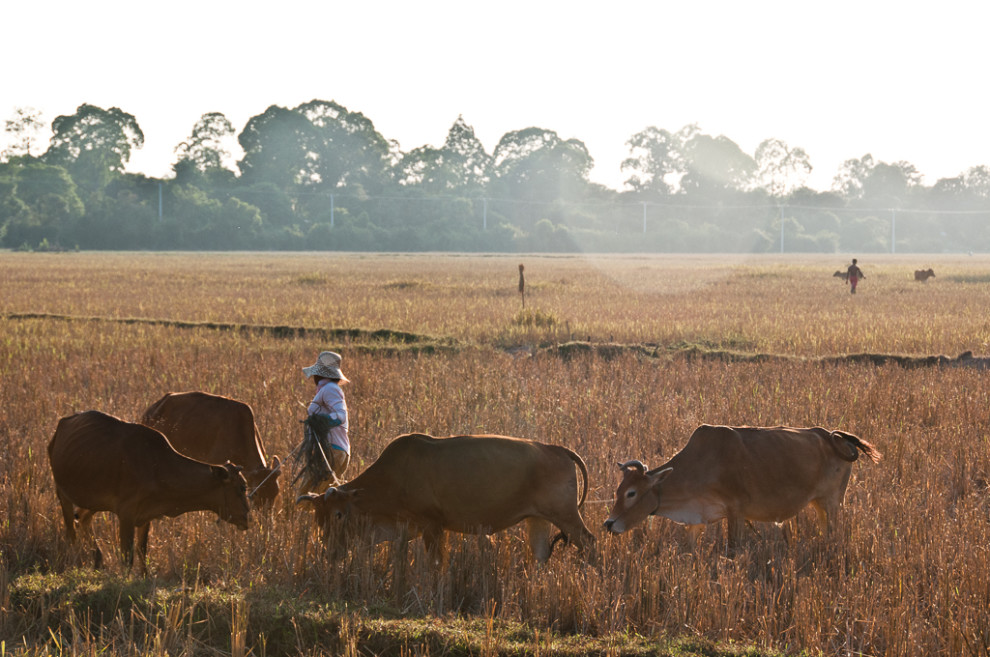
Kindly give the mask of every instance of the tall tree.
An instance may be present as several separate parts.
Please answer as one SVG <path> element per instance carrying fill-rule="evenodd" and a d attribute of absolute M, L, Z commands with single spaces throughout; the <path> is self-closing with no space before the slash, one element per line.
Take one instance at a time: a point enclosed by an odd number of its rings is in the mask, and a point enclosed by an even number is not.
<path fill-rule="evenodd" d="M 269 182 L 283 191 L 288 191 L 312 178 L 311 162 L 313 158 L 310 148 L 315 139 L 313 125 L 306 117 L 298 112 L 272 104 L 263 114 L 250 118 L 237 139 L 245 153 L 239 163 L 243 184 L 250 185 Z"/>
<path fill-rule="evenodd" d="M 359 185 L 366 189 L 379 189 L 385 178 L 390 149 L 388 141 L 376 130 L 372 122 L 360 112 L 353 112 L 336 102 L 315 99 L 295 108 L 295 112 L 306 119 L 313 126 L 309 132 L 307 171 L 304 181 L 306 185 L 326 190 Z"/>
<path fill-rule="evenodd" d="M 407 187 L 417 187 L 430 194 L 437 195 L 457 195 L 476 198 L 482 194 L 490 177 L 491 159 L 476 136 L 474 130 L 464 122 L 463 117 L 459 117 L 449 130 L 443 147 L 422 146 L 403 155 L 396 167 L 393 176 L 400 185 Z"/>
<path fill-rule="evenodd" d="M 737 144 L 723 135 L 716 137 L 700 133 L 689 138 L 684 145 L 685 174 L 681 184 L 685 191 L 702 194 L 718 194 L 727 190 L 741 191 L 749 185 L 756 170 L 756 164 L 752 157 L 743 152 Z"/>
<path fill-rule="evenodd" d="M 31 156 L 31 152 L 44 125 L 41 111 L 27 107 L 17 107 L 12 118 L 5 121 L 5 131 L 12 136 L 13 141 L 0 155 L 5 159 L 23 156 Z"/>
<path fill-rule="evenodd" d="M 541 202 L 550 202 L 560 200 L 578 200 L 584 196 L 589 186 L 588 177 L 594 162 L 584 143 L 576 139 L 562 140 L 555 131 L 533 127 L 507 133 L 500 140 L 493 153 L 493 183 L 498 191 L 507 198 Z"/>
<path fill-rule="evenodd" d="M 665 196 L 673 193 L 674 183 L 671 178 L 682 172 L 681 141 L 673 134 L 666 130 L 651 126 L 633 135 L 626 143 L 631 155 L 621 163 L 621 171 L 629 170 L 632 175 L 625 181 L 635 192 L 658 196 Z"/>
<path fill-rule="evenodd" d="M 466 123 L 461 115 L 459 116 L 449 130 L 442 150 L 445 161 L 455 180 L 454 187 L 469 196 L 473 196 L 482 191 L 491 177 L 492 156 L 487 153 L 475 133 L 474 128 Z"/>
<path fill-rule="evenodd" d="M 892 208 L 902 207 L 913 193 L 921 189 L 922 176 L 913 165 L 904 161 L 894 163 L 878 162 L 869 154 L 865 154 L 862 158 L 846 160 L 841 167 L 833 183 L 833 188 L 841 192 L 848 198 L 854 200 L 862 200 Z"/>
<path fill-rule="evenodd" d="M 144 136 L 135 117 L 115 107 L 108 110 L 87 104 L 79 106 L 74 114 L 59 116 L 52 123 L 53 135 L 48 149 L 43 157 L 46 163 L 65 167 L 77 183 L 92 190 L 103 188 L 113 176 L 123 174 L 124 167 L 131 157 L 132 150 L 141 148 L 144 143 Z"/>
<path fill-rule="evenodd" d="M 771 197 L 782 197 L 803 186 L 812 170 L 808 154 L 801 148 L 792 148 L 782 140 L 771 138 L 760 143 L 755 151 L 756 170 L 756 184 L 765 189 Z"/>
<path fill-rule="evenodd" d="M 173 167 L 178 179 L 203 176 L 215 180 L 232 175 L 232 171 L 226 167 L 232 156 L 228 145 L 235 133 L 234 127 L 224 114 L 217 112 L 210 112 L 202 115 L 193 127 L 191 134 L 188 139 L 178 145 L 175 150 L 178 160 Z"/>

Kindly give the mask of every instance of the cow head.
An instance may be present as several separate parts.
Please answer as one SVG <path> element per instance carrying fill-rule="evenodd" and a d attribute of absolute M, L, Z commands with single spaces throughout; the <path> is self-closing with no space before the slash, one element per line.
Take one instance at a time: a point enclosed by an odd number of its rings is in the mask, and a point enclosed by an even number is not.
<path fill-rule="evenodd" d="M 660 484 L 674 469 L 669 467 L 649 472 L 645 465 L 637 459 L 618 464 L 623 474 L 623 478 L 617 489 L 611 515 L 603 524 L 610 533 L 620 534 L 630 529 L 655 513 L 660 504 Z"/>
<path fill-rule="evenodd" d="M 281 473 L 281 464 L 278 456 L 274 456 L 268 467 L 260 466 L 244 472 L 250 490 L 249 499 L 263 507 L 271 507 L 279 491 L 279 485 L 278 478 Z"/>
<path fill-rule="evenodd" d="M 247 482 L 241 473 L 243 468 L 228 462 L 223 465 L 215 465 L 211 466 L 213 476 L 218 485 L 220 496 L 219 503 L 215 510 L 221 519 L 232 524 L 243 530 L 248 529 L 248 516 L 250 507 L 247 495 Z"/>
<path fill-rule="evenodd" d="M 339 536 L 344 527 L 352 517 L 353 501 L 357 490 L 345 490 L 335 487 L 330 487 L 322 495 L 310 493 L 298 496 L 295 503 L 308 502 L 313 506 L 315 523 L 320 529 L 322 538 L 325 543 L 335 536 Z"/>

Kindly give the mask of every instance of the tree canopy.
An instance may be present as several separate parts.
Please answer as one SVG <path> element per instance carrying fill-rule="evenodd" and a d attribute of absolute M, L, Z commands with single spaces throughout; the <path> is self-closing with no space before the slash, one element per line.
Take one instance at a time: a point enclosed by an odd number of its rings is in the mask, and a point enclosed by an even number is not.
<path fill-rule="evenodd" d="M 171 176 L 159 179 L 126 172 L 128 163 L 145 138 L 136 117 L 120 109 L 85 104 L 53 121 L 47 150 L 42 148 L 40 111 L 20 107 L 5 124 L 9 145 L 0 155 L 0 246 L 31 249 L 43 244 L 88 248 L 243 249 L 654 251 L 756 252 L 782 250 L 833 252 L 837 250 L 990 250 L 990 168 L 978 165 L 926 188 L 921 173 L 909 162 L 882 162 L 868 154 L 847 160 L 836 173 L 832 189 L 819 192 L 805 186 L 813 160 L 804 149 L 771 136 L 749 154 L 728 136 L 707 134 L 695 123 L 673 130 L 649 126 L 631 136 L 621 169 L 627 177 L 624 189 L 615 191 L 589 181 L 594 160 L 584 141 L 538 125 L 509 131 L 488 151 L 463 115 L 453 121 L 442 144 L 403 148 L 379 132 L 370 118 L 331 100 L 315 99 L 292 108 L 273 105 L 248 120 L 239 132 L 222 112 L 205 112 L 176 147 Z"/>

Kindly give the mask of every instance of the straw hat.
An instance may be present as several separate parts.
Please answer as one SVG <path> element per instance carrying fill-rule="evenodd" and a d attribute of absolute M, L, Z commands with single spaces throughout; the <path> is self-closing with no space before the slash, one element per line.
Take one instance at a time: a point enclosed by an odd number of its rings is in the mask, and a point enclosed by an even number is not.
<path fill-rule="evenodd" d="M 329 379 L 338 379 L 342 382 L 348 381 L 341 371 L 340 367 L 341 363 L 341 358 L 340 354 L 330 351 L 324 351 L 319 356 L 316 363 L 309 367 L 301 368 L 307 378 L 317 376 Z"/>

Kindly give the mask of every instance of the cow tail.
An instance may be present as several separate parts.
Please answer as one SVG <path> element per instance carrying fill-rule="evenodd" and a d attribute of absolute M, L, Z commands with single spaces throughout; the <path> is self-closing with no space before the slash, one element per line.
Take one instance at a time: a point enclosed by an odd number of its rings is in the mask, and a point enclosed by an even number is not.
<path fill-rule="evenodd" d="M 853 434 L 841 431 L 832 431 L 829 437 L 830 442 L 840 457 L 847 461 L 852 462 L 857 460 L 860 452 L 861 452 L 874 463 L 879 462 L 882 456 L 875 446 Z M 852 447 L 851 452 L 845 448 Z"/>
<path fill-rule="evenodd" d="M 569 449 L 561 447 L 567 455 L 578 467 L 582 474 L 583 480 L 583 488 L 580 500 L 578 504 L 579 509 L 584 505 L 587 496 L 589 484 L 588 471 L 585 463 L 581 457 L 576 453 Z M 548 558 L 552 554 L 555 547 L 558 542 L 562 542 L 566 544 L 570 543 L 569 538 L 563 531 L 559 531 L 553 538 L 550 543 Z"/>
<path fill-rule="evenodd" d="M 563 448 L 567 454 L 577 465 L 582 474 L 583 480 L 583 488 L 578 508 L 581 508 L 585 502 L 588 493 L 589 481 L 588 473 L 586 465 L 582 458 L 576 453 L 566 448 Z"/>

